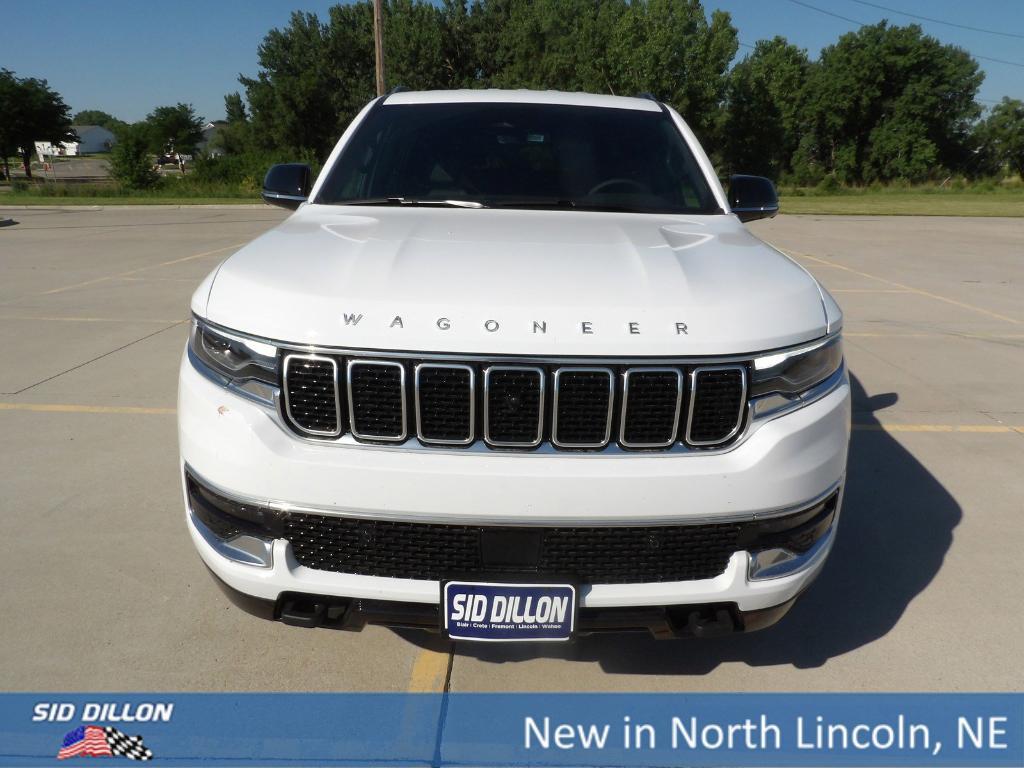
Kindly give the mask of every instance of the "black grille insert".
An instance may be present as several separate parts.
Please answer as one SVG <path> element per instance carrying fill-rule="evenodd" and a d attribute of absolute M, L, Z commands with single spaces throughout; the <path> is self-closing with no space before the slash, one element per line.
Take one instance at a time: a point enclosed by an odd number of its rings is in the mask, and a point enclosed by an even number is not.
<path fill-rule="evenodd" d="M 201 481 L 186 466 L 185 475 L 189 509 L 196 518 L 224 538 L 246 533 L 263 538 L 286 538 L 298 563 L 313 569 L 361 575 L 438 581 L 446 577 L 484 577 L 497 572 L 523 577 L 535 576 L 577 580 L 584 584 L 661 582 L 712 578 L 723 572 L 734 553 L 780 547 L 804 553 L 833 528 L 840 490 L 821 500 L 796 511 L 744 520 L 713 523 L 634 526 L 509 526 L 453 525 L 345 517 L 264 506 L 224 495 Z"/>
<path fill-rule="evenodd" d="M 340 434 L 342 430 L 337 393 L 337 367 L 334 359 L 291 355 L 285 360 L 285 399 L 290 418 L 300 429 L 313 434 L 331 436 Z"/>
<path fill-rule="evenodd" d="M 536 567 L 525 568 L 521 565 L 500 566 L 493 559 L 484 564 L 482 540 L 484 528 L 477 526 L 427 524 L 347 518 L 291 513 L 286 519 L 284 533 L 299 564 L 313 569 L 382 577 L 439 580 L 448 576 L 498 571 L 577 579 L 586 584 L 680 581 L 713 578 L 724 571 L 733 553 L 740 550 L 739 537 L 744 525 L 738 523 L 636 527 L 558 527 L 531 529 L 540 536 L 540 552 Z M 486 528 L 489 536 L 514 535 L 524 529 L 506 528 Z"/>
<path fill-rule="evenodd" d="M 665 447 L 675 440 L 677 432 L 682 393 L 682 374 L 676 369 L 649 370 L 634 369 L 625 373 L 624 386 L 624 409 L 620 440 L 628 447 Z"/>
<path fill-rule="evenodd" d="M 489 443 L 500 446 L 534 446 L 540 443 L 542 436 L 543 382 L 544 376 L 542 369 L 522 367 L 491 367 L 486 373 L 486 438 Z"/>
<path fill-rule="evenodd" d="M 405 415 L 404 365 L 392 362 L 350 361 L 348 369 L 352 427 L 353 433 L 357 438 L 387 440 L 404 440 L 407 434 Z"/>
<path fill-rule="evenodd" d="M 553 427 L 554 442 L 559 446 L 574 447 L 601 447 L 609 442 L 614 378 L 612 371 L 607 369 L 563 369 L 556 371 L 555 398 L 555 423 Z"/>
<path fill-rule="evenodd" d="M 473 441 L 474 433 L 474 411 L 473 370 L 467 366 L 423 364 L 416 368 L 417 413 L 419 437 L 425 441 L 452 444 L 467 444 Z"/>
<path fill-rule="evenodd" d="M 746 396 L 746 384 L 745 369 L 738 367 L 698 368 L 693 372 L 691 410 L 687 441 L 695 445 L 717 444 L 726 441 L 738 431 L 742 422 Z"/>

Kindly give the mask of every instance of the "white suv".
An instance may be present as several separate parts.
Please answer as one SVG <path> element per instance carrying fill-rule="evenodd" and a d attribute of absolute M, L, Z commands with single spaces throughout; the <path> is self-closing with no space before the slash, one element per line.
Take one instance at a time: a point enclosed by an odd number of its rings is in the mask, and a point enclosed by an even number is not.
<path fill-rule="evenodd" d="M 304 165 L 274 166 L 265 179 L 264 199 L 297 210 L 287 220 L 225 260 L 192 297 L 193 329 L 180 371 L 179 436 L 188 528 L 203 561 L 240 605 L 288 624 L 358 629 L 368 623 L 429 628 L 466 641 L 562 640 L 598 630 L 647 630 L 659 637 L 705 636 L 758 629 L 776 622 L 818 574 L 835 539 L 849 439 L 850 390 L 840 345 L 841 312 L 831 296 L 801 267 L 751 234 L 741 222 L 774 214 L 778 206 L 770 181 L 733 176 L 728 197 L 690 129 L 674 110 L 652 99 L 517 90 L 391 93 L 368 104 L 344 133 L 315 183 Z"/>

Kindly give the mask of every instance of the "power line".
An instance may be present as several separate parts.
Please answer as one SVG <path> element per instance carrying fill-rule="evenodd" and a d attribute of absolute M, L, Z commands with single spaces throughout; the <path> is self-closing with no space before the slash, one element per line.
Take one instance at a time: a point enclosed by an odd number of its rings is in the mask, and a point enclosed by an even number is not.
<path fill-rule="evenodd" d="M 1024 34 L 1019 34 L 1003 31 L 986 29 L 957 23 L 902 11 L 866 0 L 852 0 L 852 2 L 908 17 L 948 26 L 971 31 L 984 33 L 1019 39 L 1024 39 Z"/>
<path fill-rule="evenodd" d="M 819 7 L 799 0 L 788 0 L 790 2 L 808 9 L 860 26 L 867 26 L 866 23 Z M 975 54 L 968 51 L 969 55 L 973 56 L 974 58 L 1016 67 L 1024 69 L 1024 63 L 1011 61 Z"/>
<path fill-rule="evenodd" d="M 789 1 L 795 4 L 845 21 L 861 26 L 865 26 L 865 23 L 812 5 L 801 0 L 791 0 Z"/>
<path fill-rule="evenodd" d="M 1024 68 L 1024 63 L 1009 61 L 997 58 L 989 57 L 967 52 L 975 58 L 1007 65 Z"/>

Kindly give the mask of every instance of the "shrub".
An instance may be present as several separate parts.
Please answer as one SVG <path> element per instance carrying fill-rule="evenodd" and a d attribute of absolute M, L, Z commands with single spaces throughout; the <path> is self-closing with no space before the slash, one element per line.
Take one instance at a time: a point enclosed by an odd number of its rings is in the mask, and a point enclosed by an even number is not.
<path fill-rule="evenodd" d="M 842 185 L 834 173 L 830 173 L 821 179 L 816 188 L 819 193 L 826 194 L 837 194 L 841 193 L 843 189 Z"/>
<path fill-rule="evenodd" d="M 302 153 L 297 157 L 278 153 L 258 152 L 254 151 L 238 154 L 212 157 L 206 156 L 198 156 L 192 166 L 192 177 L 198 182 L 236 185 L 243 189 L 258 192 L 262 187 L 263 178 L 272 164 L 284 162 L 306 162 L 312 166 L 315 174 L 319 168 L 314 156 L 308 153 Z"/>
<path fill-rule="evenodd" d="M 137 125 L 127 126 L 119 132 L 118 140 L 111 151 L 109 164 L 112 177 L 124 187 L 133 190 L 152 189 L 158 185 L 159 176 L 153 169 L 153 162 L 148 150 L 149 134 L 145 126 Z"/>

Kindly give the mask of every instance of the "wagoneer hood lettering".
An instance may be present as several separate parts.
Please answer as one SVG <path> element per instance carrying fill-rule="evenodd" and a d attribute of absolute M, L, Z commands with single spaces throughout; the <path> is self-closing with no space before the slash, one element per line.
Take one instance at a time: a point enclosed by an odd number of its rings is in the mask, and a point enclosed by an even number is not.
<path fill-rule="evenodd" d="M 478 353 L 589 355 L 723 355 L 775 348 L 811 340 L 827 332 L 819 287 L 801 268 L 756 238 L 731 217 L 616 214 L 567 211 L 404 209 L 360 209 L 342 206 L 306 206 L 285 223 L 236 253 L 220 268 L 205 306 L 194 311 L 224 326 L 284 341 L 372 349 Z"/>

